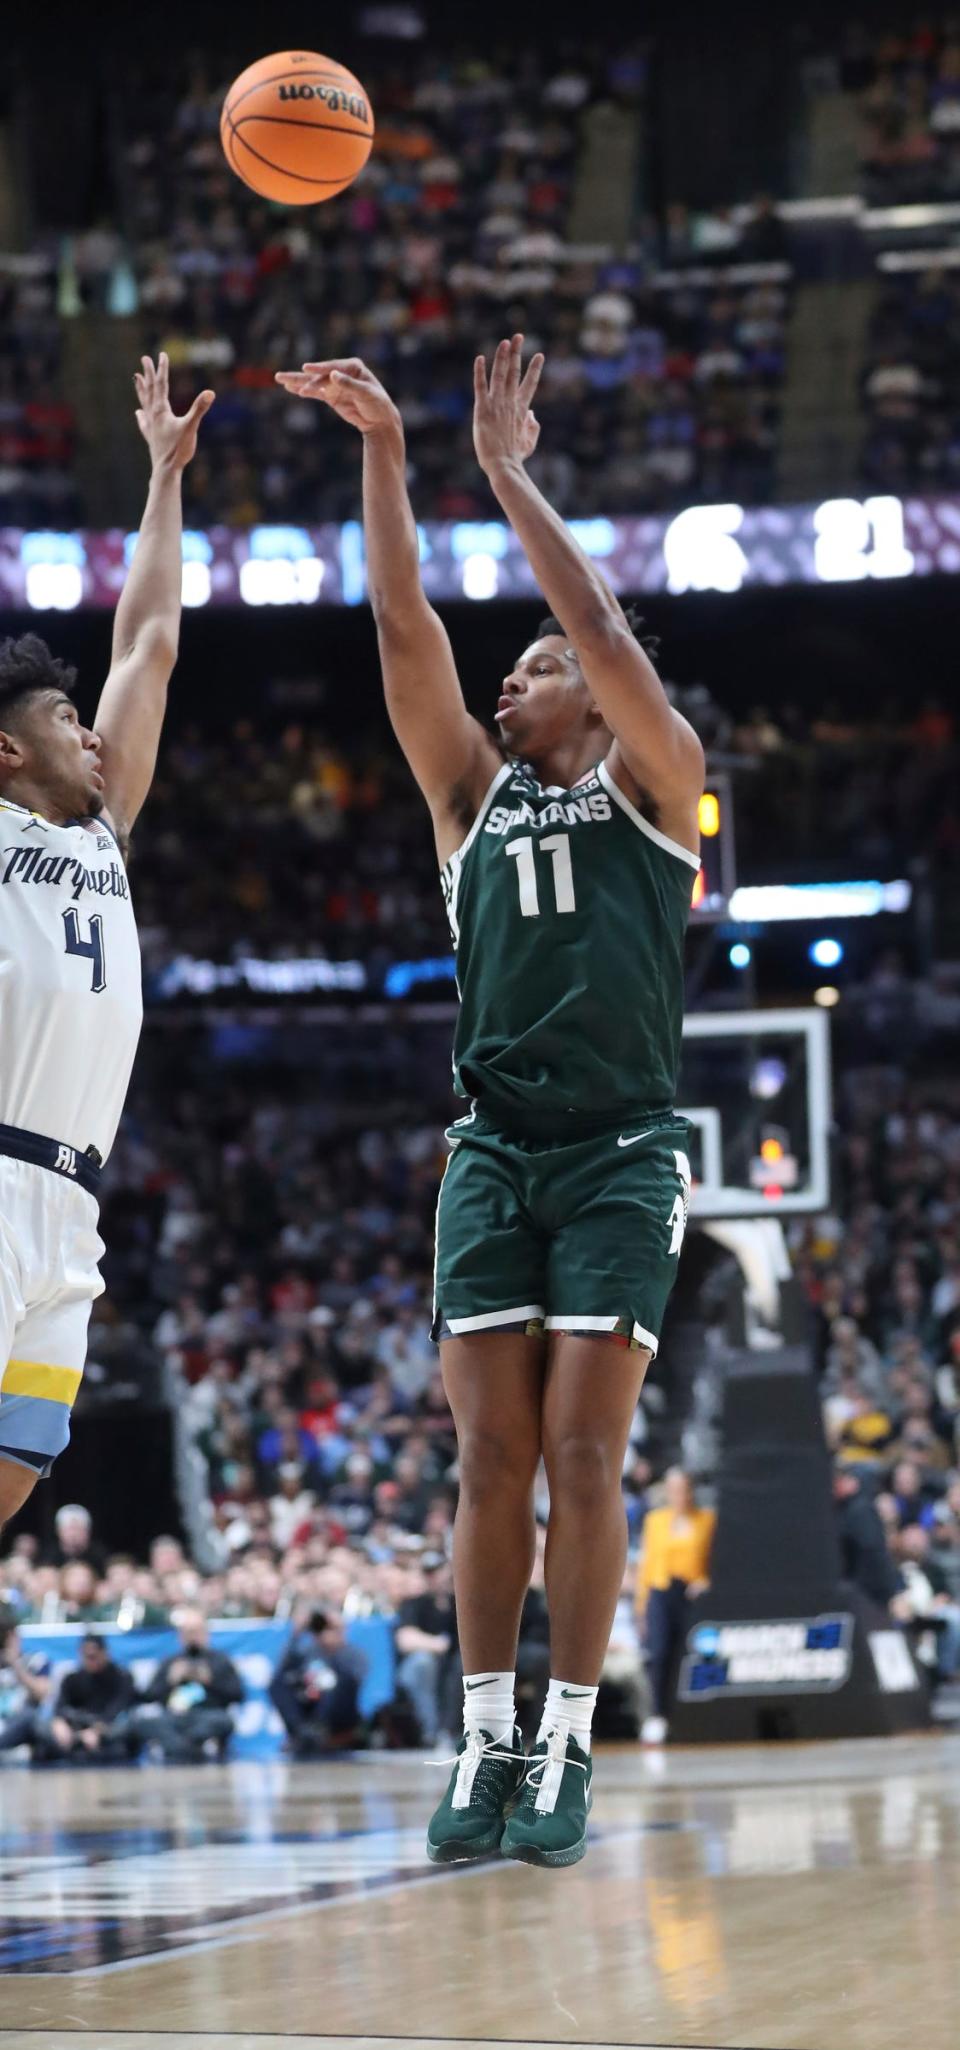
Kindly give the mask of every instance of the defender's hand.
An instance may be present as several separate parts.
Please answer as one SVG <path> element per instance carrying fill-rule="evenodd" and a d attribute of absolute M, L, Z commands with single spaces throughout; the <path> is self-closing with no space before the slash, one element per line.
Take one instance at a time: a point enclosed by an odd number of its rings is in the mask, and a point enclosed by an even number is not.
<path fill-rule="evenodd" d="M 543 354 L 535 354 L 521 379 L 523 336 L 516 333 L 511 340 L 501 341 L 495 353 L 488 383 L 485 359 L 478 355 L 474 367 L 474 446 L 481 467 L 486 473 L 500 461 L 526 461 L 537 446 L 540 428 L 531 407 L 544 364 Z"/>
<path fill-rule="evenodd" d="M 293 395 L 313 399 L 326 404 L 343 419 L 363 434 L 387 430 L 402 432 L 402 425 L 398 409 L 381 383 L 358 357 L 303 364 L 301 372 L 276 372 L 276 382 Z"/>
<path fill-rule="evenodd" d="M 215 394 L 209 389 L 200 393 L 185 416 L 175 416 L 169 404 L 169 365 L 166 353 L 161 351 L 156 367 L 149 357 L 142 357 L 142 371 L 133 377 L 139 403 L 136 415 L 137 424 L 148 445 L 154 467 L 161 465 L 181 471 L 195 455 L 199 424 L 214 402 Z"/>

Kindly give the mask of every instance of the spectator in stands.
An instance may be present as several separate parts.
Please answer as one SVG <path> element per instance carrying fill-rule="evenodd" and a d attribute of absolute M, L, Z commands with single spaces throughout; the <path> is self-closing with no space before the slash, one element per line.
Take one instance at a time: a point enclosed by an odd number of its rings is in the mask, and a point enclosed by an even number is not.
<path fill-rule="evenodd" d="M 680 1468 L 671 1468 L 664 1477 L 664 1505 L 648 1512 L 642 1530 L 642 1551 L 636 1587 L 636 1609 L 642 1627 L 654 1713 L 643 1722 L 642 1742 L 657 1746 L 665 1741 L 673 1670 L 688 1624 L 689 1604 L 709 1587 L 710 1558 L 716 1523 L 716 1511 L 698 1505 L 693 1479 Z"/>
<path fill-rule="evenodd" d="M 837 1393 L 824 1404 L 825 1433 L 829 1447 L 848 1463 L 858 1462 L 880 1471 L 894 1439 L 894 1423 L 882 1400 L 871 1399 L 858 1380 L 841 1380 Z"/>
<path fill-rule="evenodd" d="M 931 1530 L 918 1525 L 909 1525 L 894 1536 L 893 1543 L 904 1591 L 904 1608 L 908 1607 L 912 1623 L 929 1625 L 935 1633 L 935 1665 L 937 1676 L 941 1681 L 955 1680 L 960 1672 L 960 1605 L 952 1597 L 948 1577 L 932 1552 Z"/>
<path fill-rule="evenodd" d="M 356 1742 L 360 1722 L 359 1693 L 366 1666 L 365 1656 L 346 1642 L 343 1620 L 329 1609 L 315 1609 L 309 1614 L 302 1628 L 293 1636 L 271 1682 L 270 1697 L 282 1719 L 295 1755 L 314 1755 Z"/>
<path fill-rule="evenodd" d="M 303 1472 L 312 1470 L 317 1448 L 311 1432 L 301 1426 L 296 1410 L 289 1405 L 278 1410 L 276 1422 L 263 1431 L 256 1444 L 257 1463 L 262 1470 L 279 1472 L 282 1463 L 301 1462 Z"/>
<path fill-rule="evenodd" d="M 62 1568 L 59 1578 L 59 1621 L 73 1623 L 88 1623 L 103 1620 L 98 1599 L 96 1577 L 91 1565 L 78 1560 Z"/>
<path fill-rule="evenodd" d="M 50 1696 L 52 1686 L 50 1661 L 44 1653 L 23 1651 L 17 1627 L 8 1609 L 0 1612 L 0 1751 L 13 1750 L 33 1742 L 38 1720 Z"/>
<path fill-rule="evenodd" d="M 79 1666 L 66 1674 L 60 1684 L 49 1725 L 37 1721 L 32 1739 L 35 1757 L 59 1757 L 77 1762 L 93 1759 L 103 1763 L 132 1757 L 137 1747 L 133 1716 L 136 1693 L 133 1673 L 113 1660 L 103 1636 L 88 1632 L 81 1641 Z"/>
<path fill-rule="evenodd" d="M 957 1453 L 960 1459 L 960 1438 L 957 1434 L 960 1427 L 960 1327 L 951 1331 L 947 1343 L 947 1358 L 937 1371 L 935 1383 L 936 1397 L 942 1416 L 949 1421 Z"/>
<path fill-rule="evenodd" d="M 857 1474 L 848 1467 L 836 1465 L 833 1478 L 833 1494 L 843 1577 L 878 1606 L 903 1621 L 909 1619 L 903 1599 L 903 1583 L 890 1554 L 885 1529 L 876 1507 L 865 1491 Z"/>
<path fill-rule="evenodd" d="M 863 1391 L 875 1397 L 885 1394 L 885 1379 L 880 1356 L 875 1345 L 860 1329 L 856 1319 L 849 1316 L 836 1317 L 830 1331 L 830 1341 L 827 1347 L 823 1388 L 826 1394 L 839 1387 L 842 1380 L 854 1377 Z"/>
<path fill-rule="evenodd" d="M 161 1583 L 166 1576 L 179 1572 L 186 1566 L 187 1562 L 183 1547 L 179 1540 L 171 1536 L 163 1534 L 152 1539 L 149 1550 L 149 1565 L 151 1571 Z M 116 1564 L 115 1558 L 111 1563 Z"/>
<path fill-rule="evenodd" d="M 423 1744 L 432 1748 L 441 1734 L 455 1729 L 460 1711 L 461 1668 L 451 1570 L 447 1559 L 438 1554 L 426 1554 L 421 1561 L 421 1590 L 403 1601 L 398 1613 L 396 1639 L 398 1658 L 397 1681 L 411 1699 Z"/>
<path fill-rule="evenodd" d="M 890 1478 L 890 1489 L 895 1503 L 899 1529 L 914 1524 L 929 1529 L 934 1521 L 934 1492 L 925 1486 L 920 1465 L 913 1458 L 900 1458 L 893 1467 Z"/>
<path fill-rule="evenodd" d="M 282 1552 L 287 1550 L 300 1532 L 308 1532 L 316 1499 L 313 1491 L 304 1485 L 305 1469 L 297 1460 L 281 1463 L 276 1472 L 276 1487 L 269 1504 L 271 1538 L 278 1550 Z"/>
<path fill-rule="evenodd" d="M 158 1583 L 154 1569 L 140 1570 L 133 1559 L 124 1555 L 115 1555 L 108 1560 L 105 1574 L 97 1589 L 98 1619 L 106 1624 L 112 1624 L 122 1629 L 165 1627 L 169 1621 L 168 1609 L 162 1598 L 162 1582 Z"/>
<path fill-rule="evenodd" d="M 891 1448 L 891 1458 L 913 1460 L 920 1464 L 928 1476 L 945 1472 L 951 1463 L 952 1433 L 949 1418 L 938 1409 L 929 1377 L 913 1376 L 906 1380 L 902 1393 L 898 1435 Z"/>
<path fill-rule="evenodd" d="M 745 263 L 778 263 L 783 261 L 787 252 L 787 228 L 774 199 L 769 194 L 761 194 L 756 199 L 741 231 L 739 255 Z"/>
<path fill-rule="evenodd" d="M 106 1556 L 104 1548 L 94 1537 L 90 1512 L 80 1504 L 66 1504 L 58 1510 L 55 1519 L 55 1541 L 45 1554 L 45 1561 L 60 1568 L 79 1563 L 89 1566 L 96 1575 L 102 1572 Z"/>
<path fill-rule="evenodd" d="M 141 1712 L 137 1718 L 138 1737 L 159 1749 L 169 1762 L 197 1762 L 207 1756 L 225 1757 L 233 1731 L 233 1722 L 229 1710 L 243 1699 L 243 1682 L 228 1654 L 210 1648 L 208 1620 L 202 1609 L 183 1610 L 176 1619 L 181 1648 L 162 1663 L 143 1694 L 144 1703 L 160 1705 L 160 1714 Z"/>

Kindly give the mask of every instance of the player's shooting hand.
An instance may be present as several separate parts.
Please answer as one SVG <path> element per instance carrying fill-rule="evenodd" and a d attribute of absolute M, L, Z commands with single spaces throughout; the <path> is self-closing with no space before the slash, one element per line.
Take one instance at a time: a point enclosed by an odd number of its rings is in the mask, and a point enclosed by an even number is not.
<path fill-rule="evenodd" d="M 544 356 L 538 353 L 533 356 L 525 374 L 521 377 L 523 336 L 516 333 L 511 339 L 501 341 L 496 350 L 488 379 L 485 358 L 477 356 L 474 367 L 474 445 L 481 468 L 488 473 L 500 461 L 525 461 L 533 454 L 539 439 L 540 427 L 531 409 L 544 364 Z"/>
<path fill-rule="evenodd" d="M 199 424 L 214 402 L 215 395 L 209 388 L 200 393 L 184 416 L 176 416 L 171 409 L 169 399 L 169 365 L 166 353 L 161 351 L 156 366 L 147 355 L 141 358 L 142 370 L 133 376 L 138 402 L 136 420 L 140 431 L 148 445 L 153 465 L 181 470 L 190 462 L 196 452 Z"/>
<path fill-rule="evenodd" d="M 292 395 L 316 400 L 326 404 L 344 420 L 365 435 L 381 431 L 402 431 L 399 411 L 381 383 L 359 357 L 304 363 L 300 372 L 276 372 L 276 381 Z"/>

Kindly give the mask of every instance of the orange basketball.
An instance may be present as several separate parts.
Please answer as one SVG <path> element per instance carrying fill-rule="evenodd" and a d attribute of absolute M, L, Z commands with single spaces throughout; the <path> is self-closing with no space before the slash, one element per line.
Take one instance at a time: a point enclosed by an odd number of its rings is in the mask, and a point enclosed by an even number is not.
<path fill-rule="evenodd" d="M 230 167 L 261 196 L 290 205 L 317 204 L 349 187 L 367 161 L 374 136 L 374 120 L 366 91 L 353 74 L 333 60 L 317 53 L 298 51 L 266 56 L 243 71 L 228 90 L 221 117 L 221 140 Z"/>

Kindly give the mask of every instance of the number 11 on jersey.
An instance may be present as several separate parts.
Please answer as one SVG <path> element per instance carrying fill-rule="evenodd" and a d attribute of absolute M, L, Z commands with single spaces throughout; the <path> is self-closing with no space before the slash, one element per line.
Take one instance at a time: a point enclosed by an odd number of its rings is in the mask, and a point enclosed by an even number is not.
<path fill-rule="evenodd" d="M 539 917 L 541 909 L 538 891 L 536 850 L 551 857 L 556 912 L 561 913 L 574 912 L 576 907 L 569 834 L 556 834 L 536 842 L 530 837 L 513 840 L 504 847 L 505 856 L 516 859 L 521 912 L 524 917 Z"/>

